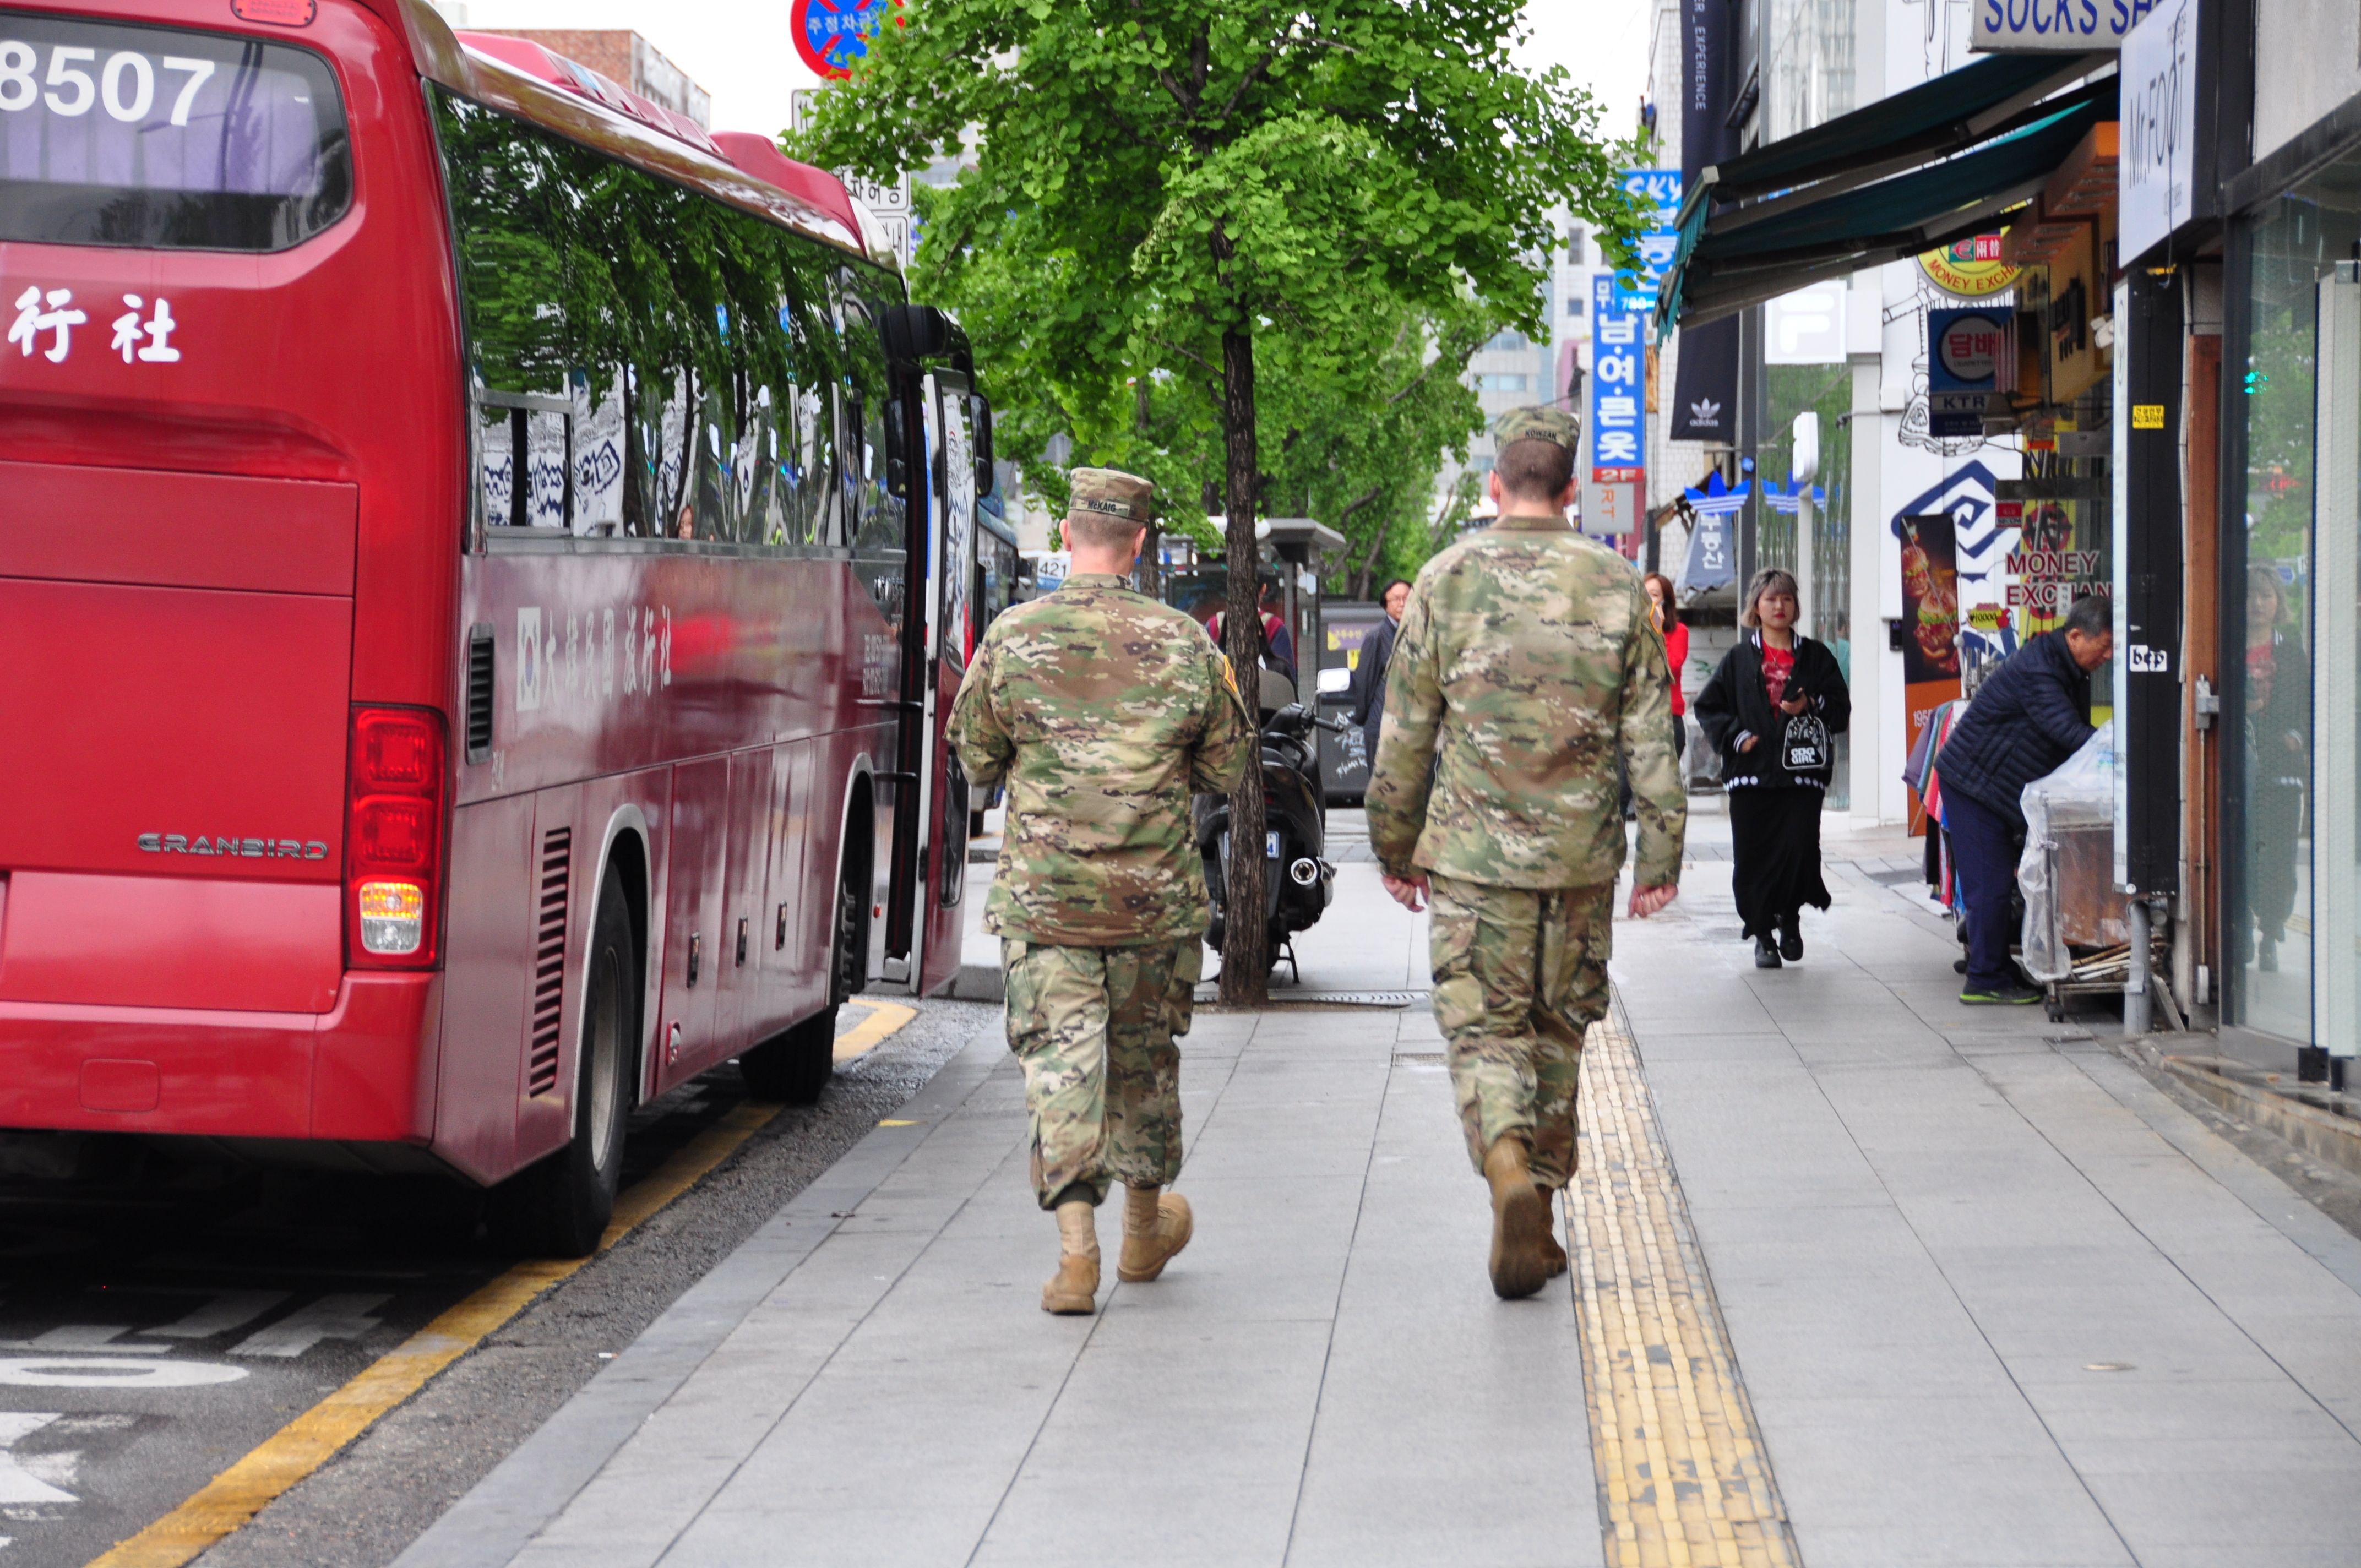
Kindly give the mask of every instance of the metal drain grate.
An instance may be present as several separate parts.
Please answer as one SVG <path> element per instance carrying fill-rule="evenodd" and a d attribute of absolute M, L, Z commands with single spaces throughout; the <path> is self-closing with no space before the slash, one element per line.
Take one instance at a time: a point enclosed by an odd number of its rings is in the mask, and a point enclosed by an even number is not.
<path fill-rule="evenodd" d="M 1300 991 L 1279 990 L 1271 992 L 1268 1003 L 1272 1009 L 1290 1007 L 1363 1008 L 1403 1009 L 1424 1003 L 1430 993 L 1423 991 Z M 1219 986 L 1213 981 L 1199 985 L 1194 997 L 1199 1007 L 1218 1004 Z"/>
<path fill-rule="evenodd" d="M 1395 1052 L 1391 1060 L 1397 1065 L 1422 1066 L 1447 1066 L 1447 1055 L 1444 1052 Z"/>

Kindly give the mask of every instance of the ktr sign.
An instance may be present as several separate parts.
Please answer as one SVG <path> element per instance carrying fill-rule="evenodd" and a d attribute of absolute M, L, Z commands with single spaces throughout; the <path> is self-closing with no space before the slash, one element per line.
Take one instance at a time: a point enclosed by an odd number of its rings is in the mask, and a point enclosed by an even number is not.
<path fill-rule="evenodd" d="M 2118 49 L 2133 27 L 2157 6 L 2157 0 L 1973 0 L 1971 50 L 1987 52 L 2079 52 Z"/>

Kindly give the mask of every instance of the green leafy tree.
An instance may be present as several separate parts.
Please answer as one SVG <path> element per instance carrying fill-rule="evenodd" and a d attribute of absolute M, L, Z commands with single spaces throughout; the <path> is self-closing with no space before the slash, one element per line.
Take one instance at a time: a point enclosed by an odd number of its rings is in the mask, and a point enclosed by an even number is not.
<path fill-rule="evenodd" d="M 1471 306 L 1538 336 L 1554 203 L 1586 215 L 1623 259 L 1636 225 L 1590 100 L 1560 71 L 1529 74 L 1511 63 L 1520 12 L 1491 0 L 918 0 L 879 33 L 854 79 L 822 97 L 796 154 L 884 179 L 972 142 L 972 166 L 928 205 L 920 288 L 1021 314 L 983 325 L 994 342 L 1027 345 L 990 374 L 1040 377 L 1054 389 L 1079 450 L 1110 459 L 1140 427 L 1140 367 L 1219 388 L 1220 498 L 1235 536 L 1247 537 L 1263 499 L 1257 342 L 1283 334 L 1309 362 L 1361 341 L 1373 302 L 1447 318 Z M 1225 881 L 1232 911 L 1263 906 L 1263 798 L 1252 773 L 1231 800 L 1233 858 Z M 1264 1001 L 1270 954 L 1257 920 L 1230 920 L 1222 994 L 1234 1004 Z M 1226 621 L 1233 663 L 1252 664 L 1257 561 L 1242 548 L 1231 551 Z"/>

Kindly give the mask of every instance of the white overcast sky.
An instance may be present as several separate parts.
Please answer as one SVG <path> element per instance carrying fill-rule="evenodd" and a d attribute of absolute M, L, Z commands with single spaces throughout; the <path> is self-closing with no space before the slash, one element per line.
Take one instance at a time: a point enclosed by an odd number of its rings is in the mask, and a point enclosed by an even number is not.
<path fill-rule="evenodd" d="M 788 124 L 790 92 L 816 83 L 795 50 L 788 25 L 789 0 L 467 0 L 468 25 L 491 28 L 627 28 L 639 31 L 712 95 L 714 128 L 774 133 Z M 1527 9 L 1533 37 L 1524 54 L 1531 64 L 1563 64 L 1600 100 L 1607 133 L 1617 137 L 1630 135 L 1645 75 L 1649 0 L 1532 0 Z"/>

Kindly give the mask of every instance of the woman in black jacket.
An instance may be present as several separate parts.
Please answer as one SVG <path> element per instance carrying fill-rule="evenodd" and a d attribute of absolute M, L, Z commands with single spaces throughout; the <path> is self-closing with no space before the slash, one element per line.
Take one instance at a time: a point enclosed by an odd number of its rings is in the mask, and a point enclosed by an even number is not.
<path fill-rule="evenodd" d="M 1799 609 L 1795 579 L 1783 569 L 1758 571 L 1749 587 L 1740 624 L 1750 633 L 1726 654 L 1691 708 L 1721 757 L 1733 841 L 1733 889 L 1745 936 L 1754 939 L 1756 967 L 1773 970 L 1803 957 L 1798 912 L 1806 903 L 1826 911 L 1831 901 L 1821 875 L 1819 835 L 1823 798 L 1833 772 L 1833 737 L 1849 726 L 1850 695 L 1836 658 L 1824 644 L 1795 631 Z"/>

